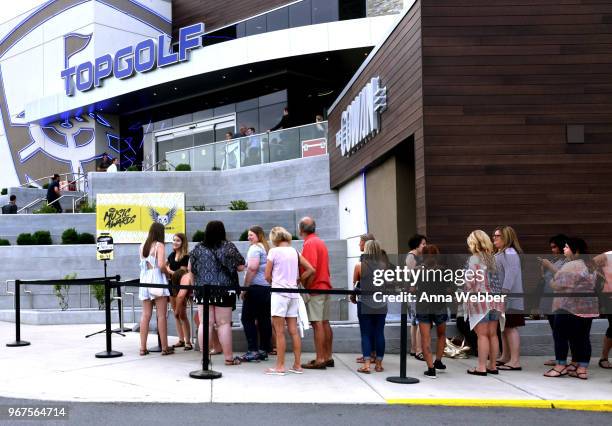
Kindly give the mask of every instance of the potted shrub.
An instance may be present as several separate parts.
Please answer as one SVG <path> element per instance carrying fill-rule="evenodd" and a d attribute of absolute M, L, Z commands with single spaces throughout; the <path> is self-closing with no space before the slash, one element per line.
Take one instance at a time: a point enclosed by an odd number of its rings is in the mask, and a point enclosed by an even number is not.
<path fill-rule="evenodd" d="M 9 246 L 11 245 L 9 241 L 10 240 L 4 239 L 0 239 L 0 246 Z"/>
<path fill-rule="evenodd" d="M 90 233 L 83 233 L 78 235 L 78 244 L 95 244 L 96 242 L 95 236 Z"/>
<path fill-rule="evenodd" d="M 32 236 L 35 245 L 51 245 L 53 244 L 50 232 L 48 231 L 36 231 Z"/>
<path fill-rule="evenodd" d="M 58 213 L 56 209 L 53 206 L 47 205 L 46 204 L 37 210 L 33 211 L 33 214 L 51 214 Z"/>
<path fill-rule="evenodd" d="M 230 201 L 229 211 L 230 210 L 236 211 L 241 210 L 248 210 L 248 203 L 244 200 L 232 200 L 234 201 Z"/>
<path fill-rule="evenodd" d="M 19 234 L 16 241 L 17 245 L 24 246 L 30 245 L 34 245 L 35 244 L 31 233 L 22 233 L 20 234 Z"/>
<path fill-rule="evenodd" d="M 87 202 L 85 203 L 83 203 L 79 208 L 80 213 L 96 213 L 96 207 L 95 203 L 90 204 Z"/>
<path fill-rule="evenodd" d="M 69 293 L 70 285 L 65 283 L 63 284 L 54 284 L 54 291 L 55 295 L 58 299 L 58 302 L 61 310 L 63 311 L 67 310 L 69 306 L 68 301 L 69 303 Z M 74 280 L 78 274 L 75 273 L 65 275 L 64 280 Z"/>
<path fill-rule="evenodd" d="M 191 171 L 191 167 L 189 164 L 181 163 L 176 166 L 175 171 Z"/>

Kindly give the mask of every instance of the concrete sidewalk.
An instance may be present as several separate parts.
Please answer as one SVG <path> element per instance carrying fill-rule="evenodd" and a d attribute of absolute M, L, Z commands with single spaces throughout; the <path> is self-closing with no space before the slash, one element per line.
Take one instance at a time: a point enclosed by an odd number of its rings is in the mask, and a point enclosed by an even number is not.
<path fill-rule="evenodd" d="M 335 354 L 336 367 L 321 371 L 306 371 L 304 375 L 265 376 L 263 369 L 273 365 L 273 361 L 232 366 L 223 365 L 223 356 L 213 356 L 213 368 L 223 373 L 223 378 L 213 381 L 192 380 L 187 374 L 201 365 L 200 353 L 178 350 L 176 354 L 164 357 L 154 353 L 144 357 L 138 355 L 138 333 L 128 333 L 126 337 L 113 335 L 113 349 L 122 351 L 124 356 L 112 359 L 96 359 L 94 354 L 106 348 L 103 334 L 85 340 L 85 335 L 98 329 L 99 325 L 22 326 L 22 338 L 33 343 L 27 347 L 9 348 L 4 345 L 14 337 L 14 324 L 0 322 L 0 334 L 3 338 L 0 349 L 0 362 L 3 367 L 0 395 L 5 397 L 65 401 L 132 402 L 148 402 L 291 403 L 338 403 L 361 404 L 402 403 L 423 405 L 502 406 L 612 410 L 612 371 L 599 369 L 595 358 L 587 381 L 567 377 L 558 379 L 542 378 L 544 357 L 524 357 L 522 372 L 502 372 L 499 376 L 478 377 L 466 375 L 465 370 L 475 364 L 475 359 L 461 360 L 444 359 L 449 368 L 434 380 L 423 377 L 425 364 L 412 358 L 408 359 L 408 375 L 419 378 L 421 382 L 414 385 L 399 385 L 385 381 L 386 377 L 399 374 L 399 356 L 391 355 L 384 359 L 385 372 L 366 375 L 356 372 L 355 354 Z M 303 361 L 312 360 L 312 354 L 304 354 Z M 151 346 L 156 343 L 153 334 L 148 341 Z M 288 354 L 288 362 L 292 363 L 293 355 Z"/>

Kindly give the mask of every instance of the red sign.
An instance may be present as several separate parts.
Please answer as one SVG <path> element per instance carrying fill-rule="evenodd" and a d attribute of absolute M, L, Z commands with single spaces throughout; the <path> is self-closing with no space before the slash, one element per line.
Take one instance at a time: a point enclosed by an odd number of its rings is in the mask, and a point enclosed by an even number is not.
<path fill-rule="evenodd" d="M 302 141 L 302 158 L 328 154 L 327 153 L 327 142 L 326 138 L 320 138 L 316 139 L 306 140 Z"/>

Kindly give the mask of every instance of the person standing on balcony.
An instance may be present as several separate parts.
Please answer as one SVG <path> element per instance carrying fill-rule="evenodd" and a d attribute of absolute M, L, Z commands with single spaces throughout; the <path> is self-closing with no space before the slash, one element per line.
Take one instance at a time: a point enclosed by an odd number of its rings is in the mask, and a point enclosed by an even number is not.
<path fill-rule="evenodd" d="M 275 131 L 281 129 L 286 129 L 292 127 L 291 119 L 289 114 L 289 110 L 286 106 L 283 111 L 283 115 L 281 119 L 278 124 L 270 129 L 269 131 Z"/>
<path fill-rule="evenodd" d="M 330 295 L 311 293 L 306 304 L 309 319 L 313 327 L 316 355 L 316 359 L 302 365 L 303 368 L 312 369 L 324 369 L 335 366 L 332 354 L 333 333 L 329 322 L 330 312 Z M 332 289 L 329 268 L 329 257 L 328 250 L 325 244 L 316 233 L 316 222 L 310 217 L 304 217 L 299 223 L 300 235 L 304 240 L 302 255 L 314 268 L 316 272 L 304 286 L 309 290 L 327 290 Z"/>
<path fill-rule="evenodd" d="M 101 157 L 98 164 L 97 171 L 101 172 L 105 172 L 112 163 L 112 161 L 106 152 L 104 152 Z"/>
<path fill-rule="evenodd" d="M 118 172 L 119 162 L 119 160 L 116 156 L 112 161 L 111 165 L 106 169 L 106 172 L 109 173 L 114 173 Z"/>
<path fill-rule="evenodd" d="M 61 197 L 60 188 L 60 177 L 58 174 L 54 174 L 48 186 L 46 200 L 47 198 L 47 203 L 56 209 L 57 213 L 62 213 L 63 210 L 59 201 L 55 201 Z"/>
<path fill-rule="evenodd" d="M 9 204 L 6 205 L 2 207 L 2 214 L 17 214 L 18 208 L 16 204 L 16 194 L 11 194 L 9 200 Z"/>

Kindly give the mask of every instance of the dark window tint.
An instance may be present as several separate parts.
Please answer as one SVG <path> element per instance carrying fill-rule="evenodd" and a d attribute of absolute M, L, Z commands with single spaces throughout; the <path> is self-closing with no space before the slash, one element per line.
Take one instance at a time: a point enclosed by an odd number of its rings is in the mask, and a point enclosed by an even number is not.
<path fill-rule="evenodd" d="M 254 98 L 256 99 L 252 99 L 237 103 L 236 104 L 236 112 L 240 112 L 256 108 L 259 106 L 258 98 Z"/>
<path fill-rule="evenodd" d="M 366 17 L 366 0 L 338 0 L 339 8 L 339 19 L 344 20 L 357 19 Z"/>
<path fill-rule="evenodd" d="M 260 107 L 273 104 L 280 103 L 286 103 L 287 99 L 287 90 L 282 90 L 263 96 L 259 97 L 259 103 Z"/>
<path fill-rule="evenodd" d="M 203 36 L 203 45 L 208 46 L 227 41 L 233 40 L 237 38 L 237 25 L 233 25 L 210 33 Z"/>
<path fill-rule="evenodd" d="M 289 8 L 285 7 L 271 12 L 266 15 L 267 19 L 267 30 L 268 32 L 286 29 L 289 27 Z"/>
<path fill-rule="evenodd" d="M 338 21 L 338 1 L 320 0 L 312 0 L 312 23 L 315 24 Z"/>
<path fill-rule="evenodd" d="M 258 111 L 257 109 L 252 109 L 254 110 L 250 110 L 237 113 L 236 118 L 236 126 L 239 130 L 243 126 L 247 128 L 254 127 L 255 129 L 255 133 L 260 133 L 261 131 L 260 127 Z M 264 131 L 268 129 L 264 129 Z"/>
<path fill-rule="evenodd" d="M 197 146 L 206 144 L 214 142 L 214 134 L 213 130 L 208 130 L 210 131 L 199 132 L 201 133 L 196 133 L 194 136 L 194 146 Z"/>
<path fill-rule="evenodd" d="M 300 2 L 293 5 L 289 6 L 289 26 L 292 28 L 311 24 L 311 0 L 304 0 Z"/>
<path fill-rule="evenodd" d="M 193 118 L 194 122 L 197 122 L 207 120 L 205 119 L 213 118 L 213 109 L 208 109 L 206 110 L 197 112 L 193 114 Z"/>
<path fill-rule="evenodd" d="M 266 32 L 266 16 L 262 15 L 248 20 L 246 23 L 246 36 L 250 36 Z"/>
<path fill-rule="evenodd" d="M 280 103 L 278 104 L 270 105 L 259 109 L 259 114 L 260 124 L 262 128 L 262 131 L 266 131 L 277 125 L 283 117 L 283 111 L 286 104 L 284 103 Z"/>
<path fill-rule="evenodd" d="M 235 112 L 235 104 L 232 103 L 227 105 L 221 106 L 214 109 L 214 116 L 217 117 L 230 114 L 234 112 Z"/>

